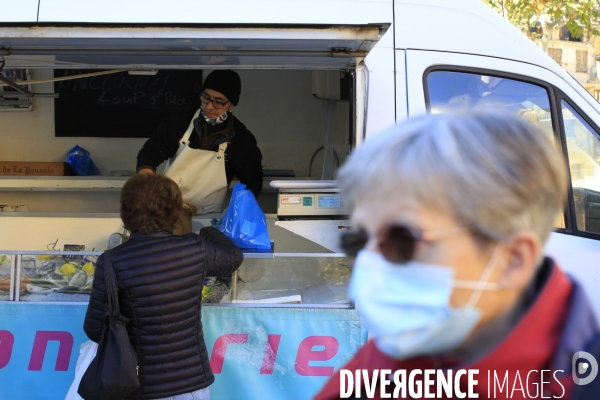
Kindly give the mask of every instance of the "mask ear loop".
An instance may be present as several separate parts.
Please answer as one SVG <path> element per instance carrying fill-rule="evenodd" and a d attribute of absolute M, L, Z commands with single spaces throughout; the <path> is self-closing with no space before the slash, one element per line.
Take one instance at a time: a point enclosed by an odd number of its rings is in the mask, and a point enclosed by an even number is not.
<path fill-rule="evenodd" d="M 474 291 L 466 307 L 469 308 L 474 308 L 481 296 L 484 290 L 489 290 L 490 285 L 494 285 L 494 289 L 490 290 L 498 290 L 500 286 L 499 284 L 492 284 L 488 283 L 489 278 L 495 267 L 500 256 L 502 247 L 500 243 L 498 243 L 495 248 L 481 276 L 479 281 L 475 284 Z"/>

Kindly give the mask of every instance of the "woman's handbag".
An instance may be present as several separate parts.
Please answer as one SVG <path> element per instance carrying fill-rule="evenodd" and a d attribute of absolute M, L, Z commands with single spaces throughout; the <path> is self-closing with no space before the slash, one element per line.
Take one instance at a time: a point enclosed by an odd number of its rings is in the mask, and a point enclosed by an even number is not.
<path fill-rule="evenodd" d="M 108 308 L 104 315 L 105 323 L 98 346 L 97 354 L 82 377 L 78 392 L 84 400 L 121 400 L 137 389 L 140 385 L 138 377 L 138 359 L 133 347 L 130 342 L 126 328 L 129 319 L 121 315 L 119 308 L 115 275 L 112 265 L 110 249 L 104 253 L 105 267 L 105 281 L 108 300 Z"/>

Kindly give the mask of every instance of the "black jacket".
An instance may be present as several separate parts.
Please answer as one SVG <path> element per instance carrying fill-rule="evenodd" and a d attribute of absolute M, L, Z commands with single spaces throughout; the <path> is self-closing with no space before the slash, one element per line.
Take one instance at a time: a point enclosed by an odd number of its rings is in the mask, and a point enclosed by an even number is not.
<path fill-rule="evenodd" d="M 219 231 L 213 228 L 203 228 L 198 235 L 192 233 L 180 236 L 165 232 L 156 232 L 149 234 L 133 233 L 128 241 L 111 250 L 113 266 L 116 274 L 120 310 L 130 321 L 127 327 L 131 343 L 138 355 L 141 388 L 127 399 L 156 399 L 195 391 L 210 385 L 214 380 L 203 335 L 201 320 L 201 293 L 205 276 L 227 276 L 236 270 L 244 259 L 241 251 Z M 92 341 L 99 342 L 104 324 L 102 317 L 107 301 L 104 273 L 104 254 L 98 258 L 91 295 L 84 323 L 84 331 Z"/>
<path fill-rule="evenodd" d="M 219 145 L 225 141 L 230 142 L 225 152 L 225 166 L 227 181 L 229 185 L 235 175 L 257 198 L 262 188 L 263 180 L 261 163 L 262 157 L 255 138 L 249 130 L 234 115 L 228 116 L 233 119 L 232 129 L 228 136 L 221 137 L 212 145 L 211 150 L 216 151 Z M 156 171 L 157 166 L 167 159 L 174 156 L 179 146 L 179 141 L 187 129 L 197 109 L 190 109 L 173 113 L 159 125 L 157 129 L 146 142 L 138 153 L 136 171 L 143 167 L 148 167 Z M 197 128 L 197 122 L 190 138 L 190 148 L 200 149 L 200 134 Z"/>

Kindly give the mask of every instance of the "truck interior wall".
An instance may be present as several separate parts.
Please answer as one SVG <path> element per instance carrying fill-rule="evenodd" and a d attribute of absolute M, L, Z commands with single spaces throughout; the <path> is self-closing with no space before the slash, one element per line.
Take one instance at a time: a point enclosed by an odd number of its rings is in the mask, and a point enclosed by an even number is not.
<path fill-rule="evenodd" d="M 263 155 L 263 169 L 292 169 L 297 177 L 307 177 L 310 159 L 325 141 L 322 101 L 312 96 L 312 72 L 303 70 L 240 70 L 242 85 L 242 95 L 234 113 L 255 136 Z M 0 159 L 26 161 L 62 161 L 69 149 L 77 144 L 90 151 L 92 159 L 104 175 L 110 175 L 111 171 L 124 170 L 135 171 L 136 155 L 146 139 L 121 138 L 55 137 L 54 122 L 54 99 L 33 98 L 33 111 L 20 112 L 0 111 Z M 6 191 L 0 193 L 0 204 L 26 204 L 31 212 L 118 212 L 118 192 L 42 192 Z M 348 102 L 340 102 L 337 106 L 335 126 L 335 149 L 341 165 L 346 157 L 349 126 Z M 266 190 L 260 201 L 266 212 L 274 212 L 274 195 Z M 322 151 L 315 156 L 312 168 L 312 176 L 320 179 L 323 155 Z M 31 79 L 37 80 L 53 77 L 53 71 L 49 69 L 30 70 Z M 52 93 L 53 83 L 33 85 L 33 92 Z"/>

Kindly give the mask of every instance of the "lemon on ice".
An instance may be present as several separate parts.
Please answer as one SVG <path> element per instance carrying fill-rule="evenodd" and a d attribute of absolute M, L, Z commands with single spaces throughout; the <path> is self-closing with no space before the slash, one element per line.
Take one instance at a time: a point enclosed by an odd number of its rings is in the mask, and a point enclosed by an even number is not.
<path fill-rule="evenodd" d="M 73 276 L 76 272 L 76 267 L 74 264 L 70 263 L 65 263 L 64 265 L 59 268 L 59 272 L 63 275 L 68 276 Z"/>
<path fill-rule="evenodd" d="M 209 295 L 212 290 L 212 286 L 204 286 L 202 289 L 202 300 L 206 300 L 207 296 Z"/>
<path fill-rule="evenodd" d="M 87 262 L 82 268 L 82 270 L 86 272 L 89 275 L 93 275 L 95 271 L 95 269 L 92 263 L 93 262 Z"/>

